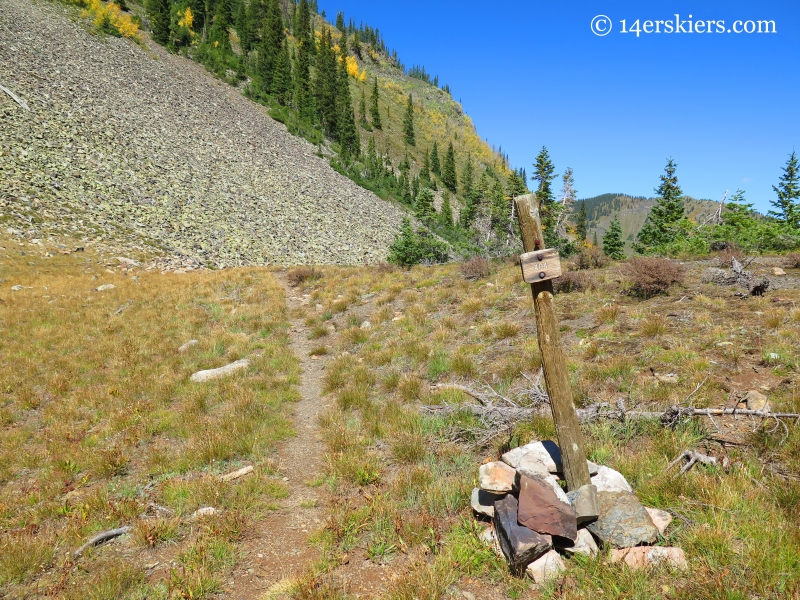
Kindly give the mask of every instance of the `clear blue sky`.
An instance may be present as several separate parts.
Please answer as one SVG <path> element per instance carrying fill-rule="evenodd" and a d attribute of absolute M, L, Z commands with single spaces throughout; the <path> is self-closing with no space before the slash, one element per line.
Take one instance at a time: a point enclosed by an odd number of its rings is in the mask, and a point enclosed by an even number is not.
<path fill-rule="evenodd" d="M 532 171 L 532 162 L 543 145 L 547 147 L 558 171 L 573 167 L 579 198 L 612 191 L 651 197 L 669 156 L 677 161 L 679 180 L 686 195 L 719 200 L 726 189 L 743 188 L 759 210 L 766 211 L 789 154 L 800 147 L 800 0 L 767 0 L 760 2 L 697 0 L 517 2 L 431 1 L 378 2 L 361 0 L 318 0 L 330 20 L 339 12 L 379 28 L 406 66 L 420 64 L 449 85 L 475 123 L 480 135 L 509 155 L 512 165 Z M 725 21 L 723 30 L 731 29 L 736 21 L 775 20 L 776 34 L 680 33 L 620 34 L 622 18 L 630 29 L 634 21 L 674 21 L 676 12 L 687 30 L 689 21 Z M 592 33 L 591 24 L 596 14 L 610 17 L 614 29 L 603 38 Z"/>

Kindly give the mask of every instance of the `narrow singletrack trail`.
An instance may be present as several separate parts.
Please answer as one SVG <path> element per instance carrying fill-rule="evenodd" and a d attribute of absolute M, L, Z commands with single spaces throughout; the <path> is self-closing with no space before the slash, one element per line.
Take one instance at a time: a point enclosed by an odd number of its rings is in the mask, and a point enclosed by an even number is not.
<path fill-rule="evenodd" d="M 324 476 L 324 445 L 320 436 L 318 418 L 326 408 L 322 393 L 324 360 L 309 356 L 313 343 L 308 337 L 308 331 L 302 318 L 293 317 L 304 304 L 304 300 L 298 291 L 288 286 L 279 273 L 275 275 L 285 288 L 287 307 L 291 318 L 290 349 L 300 361 L 299 401 L 294 405 L 293 426 L 297 434 L 279 447 L 277 468 L 289 492 L 288 497 L 280 501 L 280 507 L 261 521 L 255 529 L 246 533 L 242 546 L 242 559 L 228 582 L 226 597 L 244 600 L 285 597 L 283 593 L 294 579 L 301 575 L 319 556 L 319 551 L 309 541 L 309 535 L 324 525 L 325 492 L 321 484 Z"/>

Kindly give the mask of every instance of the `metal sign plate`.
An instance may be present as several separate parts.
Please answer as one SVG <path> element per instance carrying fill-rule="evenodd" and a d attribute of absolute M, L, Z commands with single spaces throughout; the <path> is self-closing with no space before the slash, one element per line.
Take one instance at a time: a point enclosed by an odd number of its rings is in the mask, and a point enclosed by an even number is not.
<path fill-rule="evenodd" d="M 525 253 L 520 256 L 520 262 L 524 281 L 531 284 L 556 278 L 562 276 L 562 270 L 559 255 L 557 249 L 544 249 L 542 250 Z"/>

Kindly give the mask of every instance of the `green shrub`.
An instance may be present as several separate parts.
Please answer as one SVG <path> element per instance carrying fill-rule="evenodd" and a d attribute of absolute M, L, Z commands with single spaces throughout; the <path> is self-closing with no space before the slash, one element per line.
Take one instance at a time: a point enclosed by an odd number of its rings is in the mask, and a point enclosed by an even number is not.
<path fill-rule="evenodd" d="M 414 230 L 408 218 L 404 218 L 397 237 L 390 247 L 388 259 L 390 263 L 408 267 L 418 264 L 432 264 L 446 262 L 449 258 L 449 247 L 446 243 L 439 240 L 423 229 Z"/>

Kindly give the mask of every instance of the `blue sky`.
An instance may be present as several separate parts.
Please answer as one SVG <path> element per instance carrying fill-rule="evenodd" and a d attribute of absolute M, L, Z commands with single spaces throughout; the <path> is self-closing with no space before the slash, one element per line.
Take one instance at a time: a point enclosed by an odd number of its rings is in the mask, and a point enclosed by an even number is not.
<path fill-rule="evenodd" d="M 616 0 L 544 2 L 505 2 L 439 1 L 369 2 L 362 0 L 319 0 L 320 9 L 333 19 L 337 11 L 379 28 L 405 65 L 421 64 L 453 89 L 483 137 L 509 155 L 513 167 L 525 167 L 530 175 L 533 160 L 543 145 L 547 147 L 558 171 L 573 167 L 579 198 L 615 191 L 651 197 L 668 157 L 674 157 L 684 193 L 701 198 L 719 199 L 726 190 L 744 189 L 759 210 L 766 211 L 789 154 L 800 145 L 800 0 L 751 2 L 706 0 L 637 2 Z M 635 22 L 674 20 L 677 13 L 685 31 L 689 21 L 724 21 L 723 30 L 748 27 L 746 21 L 775 21 L 775 34 L 695 33 L 620 33 L 623 18 L 629 30 Z M 613 30 L 601 38 L 590 29 L 596 15 L 609 16 Z"/>

